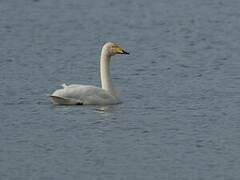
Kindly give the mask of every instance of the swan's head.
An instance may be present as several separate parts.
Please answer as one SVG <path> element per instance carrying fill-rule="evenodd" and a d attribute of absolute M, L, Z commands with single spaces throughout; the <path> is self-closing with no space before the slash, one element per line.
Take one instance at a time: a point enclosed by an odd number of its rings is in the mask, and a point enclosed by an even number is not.
<path fill-rule="evenodd" d="M 123 48 L 116 44 L 111 42 L 107 42 L 109 43 L 105 43 L 102 49 L 102 53 L 103 52 L 110 56 L 113 56 L 117 54 L 124 54 L 128 55 L 129 53 L 130 52 L 126 52 Z"/>

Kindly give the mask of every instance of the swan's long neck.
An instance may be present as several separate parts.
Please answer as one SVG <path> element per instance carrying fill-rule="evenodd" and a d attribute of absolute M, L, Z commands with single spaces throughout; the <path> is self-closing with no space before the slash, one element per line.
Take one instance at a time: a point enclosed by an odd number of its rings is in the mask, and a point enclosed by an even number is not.
<path fill-rule="evenodd" d="M 106 90 L 107 91 L 113 95 L 114 96 L 116 96 L 116 94 L 113 87 L 111 78 L 109 66 L 110 66 L 110 59 L 111 57 L 107 54 L 105 50 L 103 49 L 101 54 L 100 65 L 101 81 L 102 89 Z"/>

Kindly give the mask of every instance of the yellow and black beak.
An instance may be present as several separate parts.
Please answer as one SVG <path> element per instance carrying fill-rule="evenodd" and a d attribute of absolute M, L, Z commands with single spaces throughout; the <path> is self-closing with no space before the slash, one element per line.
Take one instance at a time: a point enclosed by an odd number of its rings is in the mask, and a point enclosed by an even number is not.
<path fill-rule="evenodd" d="M 115 49 L 117 54 L 124 54 L 129 55 L 130 53 L 125 51 L 124 49 L 120 47 L 116 47 Z"/>

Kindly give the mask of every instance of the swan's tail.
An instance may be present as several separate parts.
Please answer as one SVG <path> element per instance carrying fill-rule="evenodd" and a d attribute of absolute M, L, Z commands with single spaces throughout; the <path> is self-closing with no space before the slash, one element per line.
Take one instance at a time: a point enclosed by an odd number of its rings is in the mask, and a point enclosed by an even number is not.
<path fill-rule="evenodd" d="M 66 88 L 67 86 L 64 82 L 62 85 L 63 88 Z"/>
<path fill-rule="evenodd" d="M 68 98 L 59 97 L 59 96 L 50 95 L 52 102 L 57 105 L 83 105 L 83 102 L 76 100 Z"/>

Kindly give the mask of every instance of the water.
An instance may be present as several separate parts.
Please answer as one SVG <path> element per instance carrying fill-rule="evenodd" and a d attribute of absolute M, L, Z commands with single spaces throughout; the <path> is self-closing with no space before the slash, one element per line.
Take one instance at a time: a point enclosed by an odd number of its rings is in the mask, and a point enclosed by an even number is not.
<path fill-rule="evenodd" d="M 237 180 L 240 176 L 240 158 L 239 154 L 240 144 L 240 58 L 240 1 L 228 0 L 197 1 L 191 0 L 176 1 L 168 0 L 111 1 L 45 0 L 31 0 L 13 1 L 1 0 L 0 5 L 0 141 L 0 179 L 9 180 L 72 180 L 78 179 L 91 180 L 159 179 L 176 180 Z M 114 85 L 120 90 L 123 103 L 119 105 L 104 107 L 87 106 L 65 107 L 54 107 L 46 96 L 65 83 L 77 83 L 99 85 L 99 59 L 101 46 L 108 41 L 116 42 L 131 52 L 131 56 L 116 56 L 112 61 L 112 72 Z"/>

